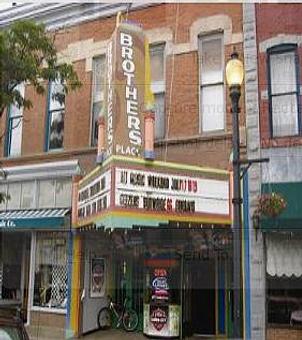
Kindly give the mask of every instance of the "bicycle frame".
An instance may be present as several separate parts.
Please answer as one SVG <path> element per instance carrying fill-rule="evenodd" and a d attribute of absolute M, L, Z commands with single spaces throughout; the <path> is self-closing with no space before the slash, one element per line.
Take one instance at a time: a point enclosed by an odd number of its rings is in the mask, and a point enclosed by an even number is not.
<path fill-rule="evenodd" d="M 116 308 L 116 306 L 120 306 L 119 305 L 112 302 L 112 300 L 110 300 L 109 308 L 114 314 L 117 319 L 117 327 L 119 327 L 121 322 L 126 309 L 127 298 L 125 298 L 123 306 L 120 313 L 118 311 Z"/>

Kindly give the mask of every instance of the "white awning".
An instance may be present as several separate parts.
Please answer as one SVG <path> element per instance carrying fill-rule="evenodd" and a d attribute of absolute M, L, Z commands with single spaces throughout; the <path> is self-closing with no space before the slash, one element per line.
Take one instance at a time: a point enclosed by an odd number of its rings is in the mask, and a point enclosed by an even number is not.
<path fill-rule="evenodd" d="M 276 276 L 280 277 L 284 276 L 289 277 L 293 276 L 298 277 L 302 276 L 302 235 L 296 234 L 277 234 L 267 234 L 266 238 L 267 252 L 267 273 L 272 276 Z"/>

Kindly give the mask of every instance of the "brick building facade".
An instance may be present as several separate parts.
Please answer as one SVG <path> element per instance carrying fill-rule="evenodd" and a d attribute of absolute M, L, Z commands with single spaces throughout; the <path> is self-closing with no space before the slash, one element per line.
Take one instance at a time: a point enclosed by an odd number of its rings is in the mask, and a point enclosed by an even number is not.
<path fill-rule="evenodd" d="M 151 45 L 164 44 L 164 72 L 163 76 L 165 99 L 165 136 L 156 142 L 157 158 L 211 167 L 228 168 L 231 132 L 231 118 L 229 100 L 225 89 L 225 126 L 217 132 L 201 132 L 199 126 L 200 117 L 199 92 L 199 73 L 198 36 L 224 32 L 223 60 L 225 64 L 234 46 L 242 55 L 242 30 L 241 7 L 235 4 L 229 5 L 199 5 L 195 4 L 165 5 L 154 6 L 129 12 L 128 18 L 141 24 L 146 32 Z M 91 145 L 92 72 L 92 61 L 94 57 L 105 53 L 106 44 L 115 25 L 115 17 L 111 17 L 90 21 L 55 32 L 55 42 L 58 50 L 63 60 L 72 62 L 83 84 L 81 88 L 75 92 L 70 93 L 66 98 L 64 125 L 64 145 L 62 151 L 54 153 L 45 151 L 47 112 L 47 96 L 37 96 L 28 85 L 25 90 L 25 96 L 33 100 L 33 108 L 24 111 L 24 117 L 20 157 L 5 157 L 2 161 L 4 166 L 32 162 L 35 158 L 48 160 L 80 154 L 88 158 L 96 150 Z M 91 169 L 94 159 L 92 155 L 92 162 L 84 165 L 84 169 Z M 5 131 L 6 121 L 4 116 L 1 122 L 3 132 Z M 2 141 L 1 153 L 4 157 L 4 137 Z M 243 117 L 240 122 L 243 126 Z"/>
<path fill-rule="evenodd" d="M 248 158 L 269 158 L 269 164 L 254 165 L 249 174 L 250 230 L 249 234 L 251 282 L 251 325 L 250 336 L 254 339 L 276 339 L 287 338 L 294 339 L 301 336 L 301 331 L 294 325 L 299 323 L 299 313 L 301 302 L 301 276 L 299 255 L 295 253 L 301 246 L 301 218 L 299 196 L 301 181 L 301 173 L 299 169 L 301 160 L 301 118 L 300 114 L 301 102 L 300 92 L 301 74 L 301 27 L 300 16 L 302 8 L 300 4 L 245 4 L 244 9 L 244 38 L 246 71 L 247 145 Z M 273 192 L 281 194 L 287 203 L 285 210 L 275 218 L 260 217 L 259 225 L 252 218 L 260 194 L 272 194 Z"/>
<path fill-rule="evenodd" d="M 51 98 L 51 84 L 47 84 L 47 96 L 36 95 L 30 86 L 25 85 L 24 96 L 32 100 L 33 108 L 24 110 L 11 107 L 1 120 L 1 137 L 0 145 L 1 163 L 8 175 L 1 187 L 9 193 L 15 187 L 20 187 L 14 199 L 20 200 L 20 204 L 8 204 L 2 207 L 3 218 L 8 218 L 9 211 L 39 211 L 43 209 L 50 213 L 57 208 L 62 208 L 60 218 L 65 218 L 71 206 L 71 182 L 92 170 L 96 165 L 95 126 L 95 114 L 102 106 L 104 84 L 94 80 L 102 76 L 102 59 L 106 52 L 107 45 L 116 24 L 117 10 L 123 10 L 128 21 L 140 24 L 149 41 L 151 54 L 151 87 L 155 94 L 157 116 L 155 150 L 157 160 L 228 170 L 231 147 L 231 118 L 229 97 L 224 77 L 224 67 L 234 47 L 243 58 L 242 9 L 241 4 L 180 4 L 134 5 L 130 8 L 125 5 L 117 5 L 111 8 L 101 4 L 86 4 L 44 9 L 36 5 L 23 6 L 23 18 L 36 6 L 37 13 L 31 17 L 36 20 L 41 16 L 51 34 L 55 35 L 55 42 L 61 60 L 73 63 L 83 85 L 80 89 L 67 95 L 64 106 L 58 108 Z M 22 256 L 24 264 L 20 269 L 22 292 L 17 294 L 23 305 L 28 307 L 27 321 L 34 326 L 39 323 L 47 327 L 57 327 L 64 330 L 66 305 L 68 298 L 66 287 L 69 274 L 65 265 L 67 248 L 71 246 L 67 223 L 61 230 L 58 226 L 53 234 L 48 226 L 25 229 L 19 242 L 26 243 Z M 18 6 L 6 12 L 3 17 L 4 26 L 15 20 L 19 10 Z M 59 257 L 58 249 L 62 252 L 61 259 L 52 265 L 47 262 L 44 249 L 46 244 L 51 244 L 49 255 Z M 58 284 L 58 277 L 64 281 L 64 294 L 42 283 L 50 279 L 52 287 Z M 242 95 L 240 120 L 243 148 L 244 146 L 244 97 Z M 25 203 L 26 186 L 30 187 L 34 183 L 34 191 L 27 194 L 32 203 Z M 43 195 L 54 189 L 54 201 L 49 203 Z M 61 198 L 60 188 L 64 181 L 68 194 Z M 62 123 L 62 119 L 64 123 L 62 130 L 56 130 L 54 123 Z M 59 138 L 59 144 L 53 144 L 52 137 Z M 3 244 L 7 236 L 2 232 Z M 68 16 L 68 10 L 73 14 L 73 19 Z M 12 130 L 13 122 L 18 122 Z M 60 110 L 59 116 L 53 116 Z M 52 294 L 50 300 L 47 294 Z"/>

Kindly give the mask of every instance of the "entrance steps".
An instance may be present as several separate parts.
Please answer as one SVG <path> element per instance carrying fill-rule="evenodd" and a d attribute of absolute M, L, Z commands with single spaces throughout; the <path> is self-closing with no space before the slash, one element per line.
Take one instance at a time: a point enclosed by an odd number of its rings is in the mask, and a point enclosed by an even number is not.
<path fill-rule="evenodd" d="M 35 326 L 31 325 L 26 327 L 26 330 L 29 336 L 29 340 L 55 340 L 53 339 L 60 340 L 65 340 L 65 329 L 61 328 L 45 326 Z"/>

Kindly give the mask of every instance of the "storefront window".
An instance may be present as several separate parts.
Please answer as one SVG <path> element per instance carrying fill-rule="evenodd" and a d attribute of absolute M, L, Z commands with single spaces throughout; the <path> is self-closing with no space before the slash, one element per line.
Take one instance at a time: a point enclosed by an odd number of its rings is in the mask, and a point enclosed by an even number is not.
<path fill-rule="evenodd" d="M 302 278 L 288 278 L 268 277 L 267 282 L 268 292 L 267 296 L 268 300 L 268 322 L 270 323 L 281 324 L 302 325 Z"/>
<path fill-rule="evenodd" d="M 56 207 L 67 207 L 71 206 L 71 183 L 70 179 L 64 179 L 62 180 L 57 180 L 56 183 L 56 190 L 55 188 L 56 194 Z"/>
<path fill-rule="evenodd" d="M 268 323 L 293 325 L 295 324 L 302 325 L 302 245 L 302 236 L 298 233 L 291 233 L 285 234 L 271 233 L 266 236 L 266 260 L 267 282 L 267 299 Z"/>
<path fill-rule="evenodd" d="M 10 183 L 8 187 L 8 192 L 9 198 L 7 204 L 7 209 L 19 209 L 20 207 L 21 188 L 21 183 Z"/>
<path fill-rule="evenodd" d="M 49 208 L 54 207 L 54 196 L 55 184 L 55 180 L 41 180 L 39 184 L 39 200 L 38 202 L 39 208 Z"/>
<path fill-rule="evenodd" d="M 0 193 L 3 195 L 7 195 L 7 185 L 0 185 Z M 8 200 L 4 199 L 0 202 L 0 210 L 4 210 L 6 209 L 6 205 L 7 201 Z"/>
<path fill-rule="evenodd" d="M 21 208 L 26 209 L 30 209 L 35 208 L 35 182 L 31 181 L 33 182 L 26 182 L 22 183 L 22 193 L 21 204 Z"/>
<path fill-rule="evenodd" d="M 67 298 L 67 249 L 66 234 L 62 233 L 51 233 L 47 234 L 43 233 L 44 234 L 37 237 L 35 272 L 34 295 L 34 306 L 49 308 L 64 309 L 66 308 Z"/>

